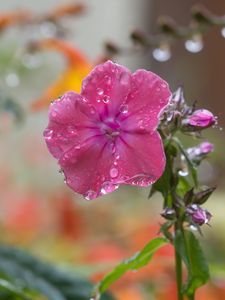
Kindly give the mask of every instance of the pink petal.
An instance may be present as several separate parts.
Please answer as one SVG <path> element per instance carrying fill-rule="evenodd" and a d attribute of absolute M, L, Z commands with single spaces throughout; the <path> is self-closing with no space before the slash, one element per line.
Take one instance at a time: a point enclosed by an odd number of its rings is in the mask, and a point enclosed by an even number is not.
<path fill-rule="evenodd" d="M 111 181 L 110 172 L 112 165 L 112 156 L 110 143 L 108 143 L 105 139 L 101 138 L 95 138 L 94 140 L 90 141 L 84 145 L 79 149 L 72 148 L 67 154 L 72 157 L 76 157 L 76 160 L 74 162 L 70 160 L 67 163 L 65 153 L 59 161 L 59 163 L 63 170 L 66 178 L 66 182 L 74 191 L 83 195 L 88 200 L 94 199 L 100 195 L 108 193 L 114 191 L 118 186 Z M 75 150 L 77 153 L 75 156 Z"/>
<path fill-rule="evenodd" d="M 116 147 L 119 154 L 116 167 L 119 174 L 117 178 L 117 182 L 127 184 L 143 186 L 147 186 L 151 184 L 157 180 L 162 175 L 165 165 L 165 157 L 162 142 L 158 132 L 152 132 L 151 134 L 147 133 L 139 134 L 134 133 L 130 133 L 124 134 L 122 138 L 117 141 Z"/>
<path fill-rule="evenodd" d="M 125 104 L 127 109 L 126 113 L 121 113 L 119 117 L 123 123 L 122 128 L 125 130 L 130 130 L 130 131 L 155 129 L 157 126 L 160 112 L 168 103 L 171 92 L 168 85 L 165 81 L 155 74 L 149 71 L 143 70 L 142 69 L 136 71 L 132 76 L 132 87 L 129 95 L 127 99 Z"/>
<path fill-rule="evenodd" d="M 60 158 L 63 153 L 68 150 L 72 147 L 78 147 L 87 139 L 96 134 L 96 127 L 95 122 L 90 119 L 90 109 L 87 104 L 83 101 L 83 97 L 73 92 L 67 92 L 63 97 L 58 100 L 54 101 L 50 107 L 49 112 L 49 123 L 47 128 L 45 129 L 44 134 L 45 140 L 49 150 L 54 157 Z M 96 114 L 95 110 L 93 115 L 97 115 Z"/>
<path fill-rule="evenodd" d="M 131 72 L 126 68 L 110 61 L 108 61 L 94 68 L 94 69 L 84 80 L 82 86 L 82 90 L 81 94 L 94 106 L 102 117 L 114 116 L 118 112 L 118 108 L 123 102 L 126 98 L 130 91 L 131 85 Z"/>

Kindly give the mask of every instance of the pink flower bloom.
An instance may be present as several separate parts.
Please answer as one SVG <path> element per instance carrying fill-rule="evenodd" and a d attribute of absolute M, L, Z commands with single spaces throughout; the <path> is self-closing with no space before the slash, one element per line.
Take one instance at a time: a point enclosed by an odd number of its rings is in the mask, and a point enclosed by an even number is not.
<path fill-rule="evenodd" d="M 200 110 L 196 110 L 191 116 L 189 116 L 185 123 L 186 124 L 193 127 L 196 127 L 196 129 L 204 129 L 209 127 L 215 124 L 216 120 L 214 115 L 209 111 L 205 109 L 198 109 Z"/>
<path fill-rule="evenodd" d="M 158 124 L 160 111 L 166 106 L 171 93 L 167 83 L 155 74 L 144 70 L 138 70 L 133 74 L 126 68 L 110 61 L 97 66 L 83 81 L 81 95 L 73 92 L 68 92 L 59 99 L 53 102 L 49 111 L 49 123 L 44 133 L 45 140 L 52 155 L 56 158 L 65 175 L 67 185 L 71 187 L 74 191 L 83 195 L 88 200 L 113 191 L 121 184 L 147 186 L 153 183 L 162 175 L 165 164 L 164 150 L 160 136 L 156 129 Z"/>

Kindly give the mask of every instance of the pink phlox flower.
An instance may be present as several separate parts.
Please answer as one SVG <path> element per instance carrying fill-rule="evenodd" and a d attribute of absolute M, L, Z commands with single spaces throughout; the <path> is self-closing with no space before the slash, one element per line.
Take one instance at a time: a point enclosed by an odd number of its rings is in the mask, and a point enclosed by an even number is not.
<path fill-rule="evenodd" d="M 57 160 L 64 173 L 67 185 L 76 192 L 82 194 L 88 200 L 113 191 L 121 184 L 148 186 L 154 182 L 162 175 L 165 165 L 165 157 L 162 142 L 157 127 L 161 110 L 167 105 L 171 93 L 167 83 L 154 73 L 144 70 L 138 70 L 133 74 L 126 68 L 107 60 L 104 64 L 96 66 L 92 72 L 83 80 L 81 94 L 68 92 L 51 104 L 49 111 L 49 123 L 44 132 L 44 137 L 50 152 Z"/>

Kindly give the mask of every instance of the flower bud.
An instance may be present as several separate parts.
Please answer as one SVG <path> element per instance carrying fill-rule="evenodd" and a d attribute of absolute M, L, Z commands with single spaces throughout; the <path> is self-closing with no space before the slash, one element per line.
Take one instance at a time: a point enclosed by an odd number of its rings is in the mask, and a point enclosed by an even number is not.
<path fill-rule="evenodd" d="M 186 211 L 187 215 L 189 215 L 194 223 L 200 225 L 200 226 L 204 224 L 208 224 L 212 216 L 207 210 L 202 208 L 199 206 L 195 204 L 190 205 L 192 206 L 187 207 Z"/>
<path fill-rule="evenodd" d="M 183 121 L 183 125 L 187 128 L 184 128 L 188 131 L 197 130 L 207 129 L 206 128 L 210 127 L 215 124 L 216 120 L 215 116 L 209 111 L 205 109 L 198 109 L 200 110 L 196 110 L 193 114 L 189 116 L 184 120 Z"/>
<path fill-rule="evenodd" d="M 168 220 L 172 220 L 174 219 L 176 214 L 175 215 L 175 210 L 171 208 L 166 208 L 162 211 L 161 216 Z"/>
<path fill-rule="evenodd" d="M 197 163 L 201 162 L 202 158 L 203 159 L 209 154 L 214 151 L 214 145 L 206 141 L 198 145 L 198 146 L 190 148 L 187 149 L 187 153 L 189 157 L 189 159 L 196 162 Z"/>

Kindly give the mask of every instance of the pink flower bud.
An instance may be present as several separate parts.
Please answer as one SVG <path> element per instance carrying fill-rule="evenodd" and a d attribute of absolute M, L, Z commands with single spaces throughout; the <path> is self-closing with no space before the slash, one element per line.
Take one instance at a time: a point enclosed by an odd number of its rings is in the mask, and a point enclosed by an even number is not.
<path fill-rule="evenodd" d="M 214 115 L 209 111 L 205 109 L 200 109 L 198 110 L 197 110 L 184 121 L 184 124 L 193 127 L 198 130 L 204 129 L 209 127 L 215 124 L 216 120 Z"/>
<path fill-rule="evenodd" d="M 187 214 L 190 216 L 193 222 L 199 225 L 208 224 L 212 216 L 207 210 L 202 208 L 199 206 L 195 204 L 194 204 L 190 206 L 186 209 Z"/>
<path fill-rule="evenodd" d="M 189 158 L 194 161 L 199 162 L 209 154 L 214 151 L 214 145 L 206 141 L 204 142 L 203 142 L 197 146 L 196 147 L 188 148 L 187 151 Z"/>

